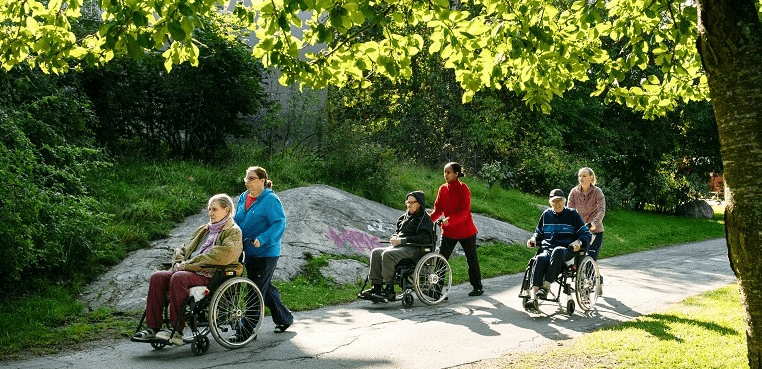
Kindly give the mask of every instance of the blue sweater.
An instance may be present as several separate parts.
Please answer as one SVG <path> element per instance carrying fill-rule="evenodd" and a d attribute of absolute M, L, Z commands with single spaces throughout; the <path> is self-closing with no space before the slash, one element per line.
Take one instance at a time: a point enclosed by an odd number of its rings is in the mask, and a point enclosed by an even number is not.
<path fill-rule="evenodd" d="M 270 189 L 265 189 L 247 211 L 245 207 L 248 190 L 239 196 L 234 219 L 241 229 L 244 240 L 250 238 L 250 242 L 244 241 L 244 250 L 247 263 L 254 257 L 279 257 L 281 253 L 281 239 L 286 227 L 286 219 L 282 203 L 276 194 Z M 259 240 L 261 246 L 256 248 L 252 245 L 255 239 Z"/>
<path fill-rule="evenodd" d="M 588 245 L 591 238 L 591 234 L 585 224 L 578 212 L 574 209 L 566 208 L 560 213 L 555 213 L 551 207 L 543 212 L 536 228 L 534 236 L 539 248 L 538 253 L 547 250 L 552 249 L 558 246 L 567 246 L 574 241 L 578 239 L 582 241 L 583 245 Z"/>

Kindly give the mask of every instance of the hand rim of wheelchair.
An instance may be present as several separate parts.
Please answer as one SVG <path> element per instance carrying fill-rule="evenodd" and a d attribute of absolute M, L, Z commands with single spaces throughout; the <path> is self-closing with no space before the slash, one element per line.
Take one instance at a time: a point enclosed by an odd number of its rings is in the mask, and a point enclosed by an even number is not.
<path fill-rule="evenodd" d="M 452 274 L 450 266 L 446 259 L 438 253 L 434 252 L 430 252 L 421 257 L 418 261 L 413 276 L 413 287 L 419 300 L 428 305 L 434 305 L 444 300 L 449 292 L 452 282 Z"/>
<path fill-rule="evenodd" d="M 247 278 L 241 277 L 234 277 L 223 282 L 216 290 L 209 305 L 209 325 L 213 337 L 220 345 L 228 349 L 242 348 L 255 339 L 264 319 L 264 303 L 262 295 L 256 284 Z M 246 339 L 240 342 L 230 341 L 235 332 L 243 331 L 242 327 L 244 320 L 251 324 L 250 333 Z"/>

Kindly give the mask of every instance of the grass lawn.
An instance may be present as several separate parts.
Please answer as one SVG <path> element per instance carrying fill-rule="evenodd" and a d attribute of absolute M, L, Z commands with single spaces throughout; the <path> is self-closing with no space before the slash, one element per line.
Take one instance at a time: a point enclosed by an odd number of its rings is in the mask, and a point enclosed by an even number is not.
<path fill-rule="evenodd" d="M 549 347 L 538 353 L 512 353 L 496 359 L 482 361 L 462 367 L 471 369 L 482 368 L 506 368 L 529 369 L 548 367 L 548 363 L 553 363 L 554 368 L 576 368 L 679 369 L 709 368 L 724 369 L 738 369 L 749 368 L 747 359 L 744 314 L 737 285 L 733 284 L 701 295 L 688 298 L 661 311 L 639 317 L 632 321 L 605 328 L 582 336 L 574 340 Z"/>

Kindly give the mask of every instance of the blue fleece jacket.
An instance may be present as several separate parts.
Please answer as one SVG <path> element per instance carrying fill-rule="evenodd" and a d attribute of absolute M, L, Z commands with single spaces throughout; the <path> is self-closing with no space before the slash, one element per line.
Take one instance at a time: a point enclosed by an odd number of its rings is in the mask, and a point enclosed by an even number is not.
<path fill-rule="evenodd" d="M 265 189 L 247 211 L 245 205 L 249 190 L 239 196 L 234 219 L 241 229 L 244 240 L 248 239 L 251 241 L 244 241 L 244 250 L 247 263 L 254 257 L 277 257 L 281 255 L 281 239 L 286 227 L 286 219 L 282 203 L 276 194 L 270 189 Z M 259 240 L 261 246 L 256 248 L 252 245 L 255 239 Z"/>

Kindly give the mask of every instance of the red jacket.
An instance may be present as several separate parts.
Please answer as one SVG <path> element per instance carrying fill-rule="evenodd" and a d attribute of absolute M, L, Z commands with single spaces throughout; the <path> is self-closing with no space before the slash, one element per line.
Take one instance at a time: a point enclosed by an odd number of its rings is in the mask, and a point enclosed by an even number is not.
<path fill-rule="evenodd" d="M 468 186 L 457 179 L 441 185 L 435 202 L 433 212 L 430 216 L 434 222 L 442 216 L 449 218 L 447 223 L 442 226 L 444 236 L 455 239 L 462 239 L 470 237 L 474 235 L 478 232 L 473 220 L 470 210 L 471 204 L 471 195 Z"/>

